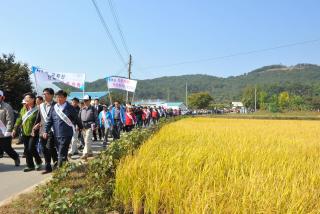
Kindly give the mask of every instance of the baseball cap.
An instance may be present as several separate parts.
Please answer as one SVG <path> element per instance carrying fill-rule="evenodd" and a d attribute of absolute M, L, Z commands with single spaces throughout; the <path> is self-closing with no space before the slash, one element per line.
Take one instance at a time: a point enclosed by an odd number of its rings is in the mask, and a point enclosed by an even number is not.
<path fill-rule="evenodd" d="M 91 100 L 91 97 L 88 95 L 84 95 L 83 100 Z"/>
<path fill-rule="evenodd" d="M 0 90 L 0 96 L 4 96 L 4 94 L 2 90 Z"/>

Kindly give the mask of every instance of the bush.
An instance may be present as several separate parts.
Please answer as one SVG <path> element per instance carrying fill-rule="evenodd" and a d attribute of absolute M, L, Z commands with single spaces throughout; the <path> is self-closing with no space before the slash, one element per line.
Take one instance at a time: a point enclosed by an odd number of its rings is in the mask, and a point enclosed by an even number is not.
<path fill-rule="evenodd" d="M 117 167 L 121 159 L 130 154 L 132 155 L 144 142 L 164 125 L 169 122 L 178 120 L 180 117 L 169 119 L 162 119 L 158 124 L 147 129 L 136 129 L 129 133 L 124 134 L 121 139 L 111 143 L 107 150 L 103 151 L 94 159 L 89 161 L 87 165 L 71 163 L 66 164 L 54 174 L 52 179 L 49 183 L 38 190 L 43 196 L 41 201 L 40 210 L 41 213 L 86 213 L 90 212 L 97 213 L 104 213 L 114 209 L 113 195 L 115 184 L 115 175 Z"/>

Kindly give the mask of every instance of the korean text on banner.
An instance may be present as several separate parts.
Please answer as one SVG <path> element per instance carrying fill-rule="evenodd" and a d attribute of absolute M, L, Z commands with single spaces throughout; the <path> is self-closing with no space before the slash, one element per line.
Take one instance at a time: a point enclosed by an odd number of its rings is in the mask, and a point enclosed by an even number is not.
<path fill-rule="evenodd" d="M 107 78 L 108 88 L 111 89 L 116 89 L 125 90 L 131 92 L 135 92 L 136 86 L 138 81 L 125 78 L 119 77 L 109 77 Z"/>

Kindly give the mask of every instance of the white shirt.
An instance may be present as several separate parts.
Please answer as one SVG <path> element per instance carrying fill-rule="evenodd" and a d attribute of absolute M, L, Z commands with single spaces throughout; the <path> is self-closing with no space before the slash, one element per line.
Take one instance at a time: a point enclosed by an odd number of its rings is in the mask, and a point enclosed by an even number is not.
<path fill-rule="evenodd" d="M 63 103 L 65 104 L 59 105 L 57 102 L 57 106 L 63 111 L 67 104 L 67 102 Z"/>

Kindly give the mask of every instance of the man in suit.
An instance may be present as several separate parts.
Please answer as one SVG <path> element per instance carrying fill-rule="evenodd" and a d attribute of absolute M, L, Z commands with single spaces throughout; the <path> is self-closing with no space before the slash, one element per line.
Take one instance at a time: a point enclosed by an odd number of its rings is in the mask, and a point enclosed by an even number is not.
<path fill-rule="evenodd" d="M 100 105 L 100 103 L 99 99 L 95 99 L 94 102 L 94 108 L 96 112 L 97 117 L 96 120 L 98 120 L 98 116 L 103 109 L 102 105 Z M 102 135 L 100 127 L 98 126 L 93 132 L 94 141 L 97 141 L 97 133 L 98 131 L 99 139 L 100 140 L 102 139 Z"/>
<path fill-rule="evenodd" d="M 52 129 L 48 131 L 48 139 L 43 139 L 43 135 L 45 132 L 45 125 L 47 121 L 48 113 L 49 113 L 51 108 L 57 103 L 53 101 L 54 94 L 54 90 L 51 88 L 46 88 L 43 90 L 43 94 L 45 102 L 41 104 L 40 103 L 39 109 L 34 128 L 33 129 L 34 131 L 39 130 L 40 144 L 42 145 L 44 157 L 45 159 L 45 171 L 41 174 L 46 174 L 52 172 L 51 159 L 55 165 L 54 164 L 55 168 L 58 160 L 58 158 L 57 151 L 55 146 L 55 142 L 54 135 Z"/>
<path fill-rule="evenodd" d="M 78 129 L 82 129 L 82 125 L 75 110 L 73 106 L 66 101 L 67 97 L 67 93 L 63 90 L 59 90 L 56 94 L 56 104 L 51 108 L 47 118 L 47 121 L 45 125 L 45 132 L 43 135 L 43 139 L 48 139 L 48 134 L 53 127 L 54 134 L 56 139 L 56 146 L 58 153 L 58 167 L 61 167 L 64 162 L 67 161 L 68 151 L 69 146 L 72 138 L 75 131 L 75 126 L 74 124 L 78 125 Z"/>

